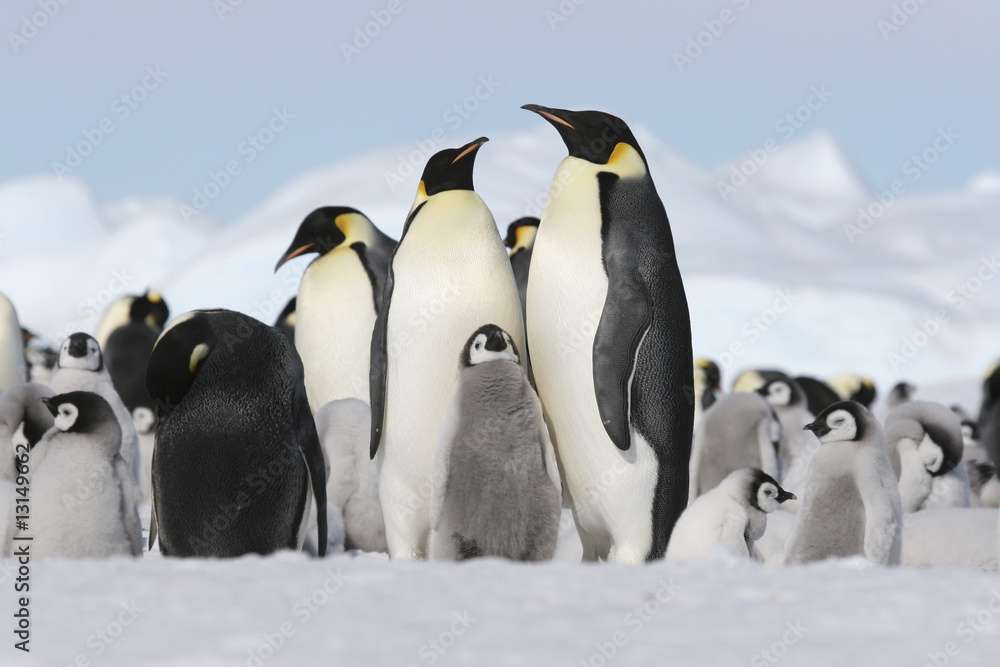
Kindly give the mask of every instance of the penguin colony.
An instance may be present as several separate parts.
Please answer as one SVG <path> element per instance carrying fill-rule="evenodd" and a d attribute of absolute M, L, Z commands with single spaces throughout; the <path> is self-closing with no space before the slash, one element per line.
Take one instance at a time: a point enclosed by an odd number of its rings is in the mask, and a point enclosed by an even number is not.
<path fill-rule="evenodd" d="M 523 107 L 553 126 L 565 148 L 543 213 L 510 222 L 503 237 L 474 184 L 475 160 L 487 137 L 432 154 L 423 170 L 398 242 L 385 234 L 360 209 L 328 205 L 305 214 L 274 268 L 309 255 L 299 286 L 271 327 L 237 311 L 200 309 L 171 318 L 165 299 L 153 289 L 123 296 L 110 304 L 93 333 L 75 332 L 55 347 L 23 326 L 10 299 L 0 296 L 0 549 L 9 556 L 14 535 L 14 482 L 28 460 L 36 557 L 137 557 L 152 547 L 170 557 L 232 557 L 291 549 L 321 556 L 337 551 L 387 552 L 391 558 L 457 560 L 484 557 L 543 562 L 555 554 L 563 507 L 571 510 L 585 560 L 634 563 L 723 557 L 793 564 L 856 556 L 880 564 L 956 564 L 949 554 L 927 554 L 937 526 L 962 512 L 983 517 L 981 529 L 995 545 L 1000 497 L 1000 367 L 986 374 L 978 416 L 916 398 L 918 388 L 902 379 L 882 401 L 883 421 L 873 414 L 878 396 L 873 380 L 853 372 L 823 378 L 770 368 L 744 369 L 723 389 L 723 370 L 713 359 L 694 358 L 688 307 L 667 213 L 640 145 L 624 120 L 600 111 L 574 111 L 530 104 Z"/>

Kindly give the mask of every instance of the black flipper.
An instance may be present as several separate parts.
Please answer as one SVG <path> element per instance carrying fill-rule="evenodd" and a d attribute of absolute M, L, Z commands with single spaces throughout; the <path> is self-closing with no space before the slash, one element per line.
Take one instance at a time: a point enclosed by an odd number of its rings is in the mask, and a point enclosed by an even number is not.
<path fill-rule="evenodd" d="M 327 470 L 324 455 L 304 390 L 302 384 L 293 398 L 298 426 L 296 430 L 298 448 L 306 466 L 308 477 L 316 504 L 318 533 L 317 554 L 321 557 L 326 556 L 328 533 L 326 485 L 327 481 Z M 306 514 L 303 507 L 303 521 Z"/>

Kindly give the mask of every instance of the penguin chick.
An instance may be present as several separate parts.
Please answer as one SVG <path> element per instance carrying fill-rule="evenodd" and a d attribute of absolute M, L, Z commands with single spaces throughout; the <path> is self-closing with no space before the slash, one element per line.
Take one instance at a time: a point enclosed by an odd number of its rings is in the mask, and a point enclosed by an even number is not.
<path fill-rule="evenodd" d="M 690 500 L 710 491 L 735 470 L 751 467 L 762 469 L 766 474 L 777 477 L 778 473 L 777 449 L 781 440 L 782 427 L 774 411 L 762 397 L 754 393 L 741 392 L 724 395 L 706 411 L 696 430 L 690 468 Z"/>
<path fill-rule="evenodd" d="M 520 364 L 520 356 L 510 334 L 492 323 L 476 329 L 462 349 L 460 379 L 436 455 L 432 498 L 429 554 L 432 559 L 461 560 L 476 557 L 495 557 L 531 561 L 551 559 L 555 552 L 561 513 L 561 484 L 554 453 L 538 399 Z"/>
<path fill-rule="evenodd" d="M 843 401 L 827 407 L 807 428 L 819 438 L 820 446 L 812 459 L 796 523 L 785 553 L 785 564 L 800 564 L 836 557 L 860 555 L 877 564 L 898 564 L 900 560 L 902 511 L 895 477 L 880 424 L 865 407 L 855 401 Z"/>
<path fill-rule="evenodd" d="M 57 393 L 65 393 L 71 391 L 89 391 L 101 395 L 111 406 L 118 420 L 122 433 L 121 454 L 133 476 L 133 481 L 138 485 L 140 461 L 138 436 L 135 430 L 131 414 L 115 389 L 104 362 L 102 350 L 96 339 L 85 333 L 78 332 L 69 336 L 62 344 L 57 368 L 50 381 L 51 388 Z"/>
<path fill-rule="evenodd" d="M 887 406 L 890 411 L 903 404 L 912 400 L 917 388 L 915 385 L 905 381 L 900 381 L 894 385 L 886 399 Z"/>
<path fill-rule="evenodd" d="M 774 410 L 781 424 L 780 441 L 778 451 L 779 478 L 787 488 L 801 489 L 804 484 L 809 462 L 820 445 L 815 437 L 803 428 L 814 419 L 807 406 L 804 393 L 797 383 L 786 375 L 780 374 L 771 378 L 756 390 Z M 798 503 L 789 503 L 786 508 L 792 510 L 797 509 Z"/>
<path fill-rule="evenodd" d="M 537 217 L 526 216 L 516 220 L 508 226 L 504 242 L 510 253 L 510 260 L 522 307 L 522 316 L 525 312 L 526 296 L 529 271 L 534 242 L 540 221 Z"/>
<path fill-rule="evenodd" d="M 980 461 L 966 461 L 972 496 L 972 506 L 981 507 L 990 507 L 995 508 L 1000 507 L 1000 477 L 992 463 Z"/>
<path fill-rule="evenodd" d="M 32 555 L 36 557 L 99 558 L 121 555 L 140 556 L 142 536 L 134 484 L 121 456 L 121 430 L 111 406 L 98 393 L 75 391 L 42 399 L 54 418 L 54 424 L 30 454 L 30 483 L 32 502 Z"/>
<path fill-rule="evenodd" d="M 870 408 L 877 397 L 876 386 L 873 379 L 854 373 L 840 373 L 829 378 L 828 383 L 838 394 L 842 400 L 852 400 L 860 403 L 866 408 Z"/>
<path fill-rule="evenodd" d="M 931 506 L 948 506 L 967 507 L 970 502 L 970 491 L 965 467 L 958 465 L 961 460 L 964 447 L 960 419 L 954 412 L 942 405 L 926 401 L 910 401 L 895 408 L 886 418 L 885 433 L 891 459 L 899 479 L 898 485 L 904 512 L 913 512 Z"/>
<path fill-rule="evenodd" d="M 670 560 L 702 559 L 722 550 L 732 556 L 762 560 L 753 544 L 766 532 L 767 514 L 777 509 L 784 501 L 796 499 L 795 495 L 784 490 L 774 478 L 757 468 L 744 468 L 731 472 L 718 486 L 697 498 L 681 515 L 672 533 L 665 557 Z"/>

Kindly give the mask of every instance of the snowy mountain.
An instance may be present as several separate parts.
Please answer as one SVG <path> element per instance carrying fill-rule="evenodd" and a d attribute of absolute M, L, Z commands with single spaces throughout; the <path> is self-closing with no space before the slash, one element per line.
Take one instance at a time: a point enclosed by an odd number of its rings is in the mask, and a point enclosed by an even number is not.
<path fill-rule="evenodd" d="M 637 131 L 671 221 L 692 312 L 696 352 L 720 358 L 728 377 L 740 367 L 765 364 L 824 375 L 848 369 L 867 372 L 886 385 L 902 377 L 925 382 L 977 375 L 1000 354 L 1000 301 L 996 301 L 1000 241 L 996 235 L 1000 201 L 996 174 L 984 174 L 964 190 L 930 196 L 870 192 L 830 135 L 819 133 L 792 144 L 768 147 L 709 172 L 689 163 L 647 131 Z M 13 298 L 25 323 L 55 338 L 76 329 L 92 329 L 103 306 L 120 292 L 157 286 L 177 313 L 196 307 L 226 306 L 270 322 L 294 291 L 307 259 L 297 260 L 275 275 L 272 267 L 304 216 L 318 205 L 345 204 L 360 208 L 388 233 L 398 236 L 425 160 L 434 150 L 466 140 L 458 137 L 376 151 L 309 171 L 281 186 L 243 217 L 223 225 L 191 214 L 181 204 L 164 199 L 132 199 L 100 207 L 81 182 L 38 178 L 0 185 L 0 288 Z M 565 149 L 549 127 L 495 137 L 477 157 L 476 184 L 502 229 L 515 217 L 543 211 L 549 181 Z"/>

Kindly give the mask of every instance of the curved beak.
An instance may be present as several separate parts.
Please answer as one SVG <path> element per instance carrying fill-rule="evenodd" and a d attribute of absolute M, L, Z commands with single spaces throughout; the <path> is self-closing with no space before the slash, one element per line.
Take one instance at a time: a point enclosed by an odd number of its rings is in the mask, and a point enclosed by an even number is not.
<path fill-rule="evenodd" d="M 796 500 L 797 496 L 793 493 L 780 489 L 776 499 L 779 503 L 779 504 L 789 500 Z"/>
<path fill-rule="evenodd" d="M 481 146 L 489 141 L 489 138 L 485 137 L 480 137 L 460 147 L 456 156 L 452 159 L 451 164 L 454 165 L 468 156 L 476 153 Z"/>
<path fill-rule="evenodd" d="M 561 126 L 574 131 L 576 128 L 567 118 L 571 112 L 561 109 L 550 108 L 535 104 L 525 104 L 520 108 L 537 113 L 558 128 Z"/>
<path fill-rule="evenodd" d="M 58 406 L 53 402 L 51 398 L 47 397 L 44 397 L 40 399 L 43 404 L 54 417 L 58 415 Z"/>
<path fill-rule="evenodd" d="M 297 246 L 293 243 L 282 257 L 278 261 L 274 268 L 274 272 L 277 272 L 285 263 L 294 258 L 317 250 L 316 243 L 312 242 Z"/>

